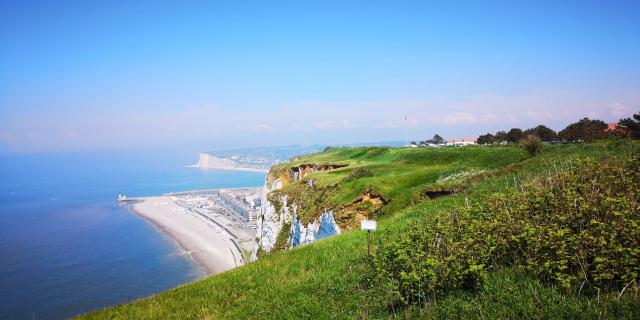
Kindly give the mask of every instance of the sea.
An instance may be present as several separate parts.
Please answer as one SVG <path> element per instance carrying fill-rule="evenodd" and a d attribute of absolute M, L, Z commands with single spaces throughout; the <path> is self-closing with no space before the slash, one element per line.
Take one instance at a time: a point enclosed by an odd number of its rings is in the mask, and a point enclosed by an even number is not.
<path fill-rule="evenodd" d="M 131 197 L 157 195 L 170 192 L 229 187 L 258 187 L 263 185 L 265 174 L 256 172 L 228 171 L 205 171 L 185 166 L 197 160 L 197 154 L 169 154 L 140 152 L 121 154 L 78 153 L 0 156 L 0 319 L 65 319 L 76 315 L 145 297 L 204 277 L 204 270 L 170 238 L 157 227 L 136 215 L 117 202 L 118 193 Z"/>

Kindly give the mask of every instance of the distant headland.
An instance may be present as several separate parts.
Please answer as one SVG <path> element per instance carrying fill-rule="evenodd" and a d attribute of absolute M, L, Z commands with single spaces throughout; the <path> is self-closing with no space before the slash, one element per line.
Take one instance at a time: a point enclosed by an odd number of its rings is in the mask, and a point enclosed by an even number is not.
<path fill-rule="evenodd" d="M 280 163 L 285 162 L 296 156 L 320 151 L 325 147 L 320 145 L 291 145 L 289 146 L 265 147 L 260 148 L 242 149 L 203 152 L 199 154 L 197 163 L 189 166 L 206 170 L 232 170 L 245 171 L 268 172 L 271 167 Z"/>

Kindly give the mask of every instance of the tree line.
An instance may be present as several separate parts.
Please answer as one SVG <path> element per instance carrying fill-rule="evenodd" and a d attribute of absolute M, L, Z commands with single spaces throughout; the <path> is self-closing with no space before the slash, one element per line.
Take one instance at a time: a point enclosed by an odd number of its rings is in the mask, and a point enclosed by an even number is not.
<path fill-rule="evenodd" d="M 595 119 L 584 118 L 577 122 L 570 124 L 565 128 L 557 133 L 553 130 L 543 125 L 539 125 L 533 128 L 523 130 L 519 128 L 513 128 L 508 131 L 499 131 L 494 134 L 489 133 L 479 136 L 477 143 L 482 144 L 507 143 L 517 143 L 529 136 L 534 136 L 545 142 L 552 142 L 556 141 L 569 142 L 588 142 L 609 137 L 624 136 L 636 139 L 640 138 L 640 112 L 631 117 L 622 119 L 618 122 L 620 128 L 612 130 L 605 130 L 609 127 L 604 121 Z"/>
<path fill-rule="evenodd" d="M 524 130 L 517 128 L 513 128 L 508 131 L 498 131 L 494 134 L 488 133 L 479 136 L 477 142 L 479 144 L 514 143 L 518 143 L 528 137 L 536 137 L 542 141 L 547 142 L 587 142 L 610 137 L 627 137 L 635 139 L 640 139 L 640 112 L 631 117 L 620 119 L 618 123 L 620 129 L 607 131 L 608 125 L 604 121 L 595 119 L 584 118 L 577 122 L 570 124 L 558 133 L 544 125 L 539 125 L 535 127 Z M 443 144 L 445 141 L 439 134 L 435 134 L 433 138 L 418 142 L 412 141 L 410 145 L 418 145 L 422 146 Z"/>

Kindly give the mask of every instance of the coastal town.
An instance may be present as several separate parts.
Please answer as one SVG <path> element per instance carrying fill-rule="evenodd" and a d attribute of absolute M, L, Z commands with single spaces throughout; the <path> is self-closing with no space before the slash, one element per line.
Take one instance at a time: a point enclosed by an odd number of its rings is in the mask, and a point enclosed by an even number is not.
<path fill-rule="evenodd" d="M 261 201 L 261 188 L 241 188 L 239 189 L 221 189 L 199 190 L 173 193 L 169 193 L 175 203 L 183 206 L 185 211 L 191 211 L 200 213 L 208 217 L 217 219 L 222 221 L 226 227 L 245 229 L 256 229 L 256 219 L 260 209 Z"/>
<path fill-rule="evenodd" d="M 205 274 L 215 274 L 244 264 L 248 259 L 250 252 L 255 245 L 256 227 L 256 221 L 260 209 L 262 188 L 240 188 L 236 189 L 215 189 L 168 193 L 161 196 L 152 197 L 128 198 L 123 195 L 118 196 L 119 201 L 126 204 L 131 211 L 151 221 L 170 236 L 205 269 Z"/>

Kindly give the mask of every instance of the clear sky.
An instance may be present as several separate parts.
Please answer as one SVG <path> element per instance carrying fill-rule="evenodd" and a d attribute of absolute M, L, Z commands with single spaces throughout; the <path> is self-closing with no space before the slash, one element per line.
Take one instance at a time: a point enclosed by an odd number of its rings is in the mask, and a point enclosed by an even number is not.
<path fill-rule="evenodd" d="M 131 149 L 202 150 L 290 144 L 331 144 L 404 139 L 403 118 L 407 116 L 409 139 L 428 139 L 436 132 L 446 137 L 475 136 L 489 131 L 546 124 L 557 130 L 586 115 L 613 122 L 640 110 L 640 1 L 441 1 L 437 2 L 373 1 L 261 1 L 252 3 L 243 1 L 56 1 L 0 0 L 0 149 L 2 153 L 127 150 Z"/>

